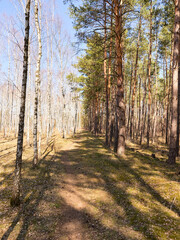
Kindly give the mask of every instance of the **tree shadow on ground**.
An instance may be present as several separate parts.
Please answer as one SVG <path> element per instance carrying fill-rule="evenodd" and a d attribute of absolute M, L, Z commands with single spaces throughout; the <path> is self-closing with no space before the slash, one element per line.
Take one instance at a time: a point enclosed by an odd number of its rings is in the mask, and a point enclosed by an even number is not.
<path fill-rule="evenodd" d="M 137 240 L 141 239 L 133 235 L 136 232 L 142 235 L 144 239 L 150 239 L 155 240 L 159 239 L 156 232 L 152 231 L 152 226 L 157 224 L 163 232 L 171 230 L 171 224 L 165 224 L 164 217 L 169 218 L 173 223 L 177 223 L 176 219 L 169 215 L 165 208 L 169 209 L 176 214 L 179 214 L 178 206 L 164 198 L 148 183 L 143 178 L 143 171 L 133 169 L 133 161 L 129 160 L 119 159 L 112 157 L 111 153 L 107 150 L 102 151 L 102 142 L 97 138 L 95 138 L 86 133 L 82 133 L 73 138 L 73 142 L 77 145 L 75 149 L 71 149 L 64 151 L 57 149 L 56 155 L 49 155 L 52 150 L 52 143 L 46 151 L 44 158 L 41 161 L 38 168 L 32 171 L 30 162 L 24 162 L 24 169 L 29 172 L 23 180 L 24 202 L 18 210 L 17 208 L 17 213 L 1 239 L 5 240 L 9 238 L 19 223 L 21 223 L 14 238 L 19 240 L 28 239 L 49 240 L 66 239 L 73 230 L 68 228 L 70 222 L 76 223 L 81 222 L 85 231 L 76 239 L 81 240 L 87 239 L 104 240 L 114 239 L 113 240 Z M 109 197 L 113 199 L 113 204 L 104 201 L 103 197 L 95 200 L 89 199 L 80 192 L 74 192 L 80 199 L 101 213 L 100 215 L 95 215 L 86 208 L 80 210 L 67 203 L 61 196 L 61 190 L 66 183 L 63 177 L 67 174 L 71 174 L 78 180 L 69 184 L 85 191 L 89 190 L 93 192 L 97 190 L 106 192 Z M 145 206 L 148 204 L 145 199 L 137 194 L 130 193 L 128 190 L 130 187 L 139 189 L 142 194 L 148 194 L 153 202 L 150 211 L 152 212 L 145 212 L 132 203 L 132 197 Z M 105 215 L 112 220 L 113 225 L 109 226 L 104 222 Z M 163 219 L 160 220 L 154 215 L 163 216 Z M 79 176 L 84 176 L 84 181 L 80 181 Z M 164 167 L 160 167 L 159 171 L 165 171 Z M 119 208 L 123 210 L 123 214 L 119 213 Z M 73 192 L 73 188 L 67 190 Z M 157 206 L 163 205 L 163 209 Z M 128 233 L 132 230 L 132 236 Z M 59 195 L 57 191 L 59 188 Z"/>
<path fill-rule="evenodd" d="M 109 192 L 117 202 L 119 204 L 124 207 L 128 217 L 129 213 L 135 216 L 133 221 L 132 226 L 142 232 L 149 239 L 156 239 L 148 229 L 152 222 L 148 220 L 148 214 L 145 218 L 145 214 L 141 214 L 141 212 L 132 205 L 129 200 L 129 195 L 124 189 L 120 188 L 114 186 L 114 180 L 109 177 L 111 170 L 110 166 L 118 170 L 124 170 L 124 174 L 129 175 L 129 179 L 134 179 L 140 186 L 143 191 L 149 193 L 154 201 L 156 201 L 164 207 L 172 211 L 180 217 L 180 210 L 178 206 L 176 206 L 174 202 L 171 202 L 166 199 L 157 191 L 149 184 L 143 179 L 143 173 L 140 172 L 139 169 L 135 170 L 131 167 L 132 163 L 120 158 L 119 162 L 112 161 L 107 157 L 95 151 L 93 146 L 95 145 L 97 149 L 102 147 L 102 143 L 98 139 L 94 138 L 93 139 L 89 138 L 89 139 L 80 142 L 82 149 L 88 148 L 89 153 L 84 151 L 84 155 L 89 154 L 91 158 L 93 155 L 92 161 L 87 165 L 93 165 L 94 160 L 94 166 L 98 165 L 98 168 L 96 166 L 96 170 L 98 169 L 101 174 L 106 184 L 106 187 Z M 157 162 L 153 162 L 152 165 L 151 164 L 151 159 L 148 159 L 146 155 L 145 163 L 146 162 L 151 165 L 153 170 L 153 167 L 156 168 L 158 167 L 158 171 L 165 173 L 168 166 L 163 164 L 162 163 L 159 167 Z M 169 215 L 163 211 L 158 210 L 160 215 L 167 215 L 167 218 L 169 218 Z M 137 156 L 142 158 L 140 159 L 143 163 L 143 157 L 139 152 Z M 148 223 L 143 225 L 145 226 L 142 229 L 142 223 Z M 89 162 L 89 158 L 86 155 L 86 157 Z M 99 157 L 99 163 L 97 164 L 98 159 Z M 100 163 L 101 160 L 104 163 Z M 73 152 L 74 156 L 76 154 Z M 133 185 L 133 182 L 130 183 Z M 128 183 L 128 176 L 127 181 Z M 131 222 L 131 215 L 130 220 Z M 149 227 L 148 225 L 149 221 Z"/>
<path fill-rule="evenodd" d="M 69 220 L 66 216 L 71 213 L 71 221 L 80 222 L 84 225 L 87 231 L 82 234 L 79 239 L 89 239 L 86 237 L 92 234 L 92 240 L 95 232 L 98 239 L 107 239 L 107 231 L 109 237 L 113 235 L 113 239 L 126 240 L 126 238 L 121 232 L 121 235 L 117 232 L 104 226 L 101 223 L 85 210 L 80 211 L 70 206 L 55 194 L 53 194 L 53 190 L 58 187 L 60 188 L 56 180 L 53 176 L 59 177 L 63 174 L 61 161 L 55 161 L 56 156 L 49 156 L 49 150 L 40 163 L 37 169 L 32 170 L 31 166 L 31 162 L 24 162 L 23 165 L 24 171 L 28 170 L 28 175 L 26 174 L 23 179 L 23 183 L 24 201 L 20 207 L 15 209 L 16 215 L 7 229 L 4 233 L 1 239 L 4 240 L 11 238 L 19 240 L 28 239 L 48 240 L 53 239 L 60 239 L 69 234 L 69 230 L 63 227 L 64 225 L 69 224 Z M 47 209 L 43 212 L 40 212 L 40 208 L 45 201 L 51 212 L 47 215 L 44 213 Z M 53 225 L 56 221 L 57 225 Z M 19 224 L 20 228 L 17 228 Z M 65 211 L 62 212 L 63 208 Z M 46 193 L 49 192 L 49 195 Z"/>
<path fill-rule="evenodd" d="M 22 204 L 19 209 L 16 216 L 7 230 L 3 235 L 1 239 L 4 240 L 8 239 L 11 233 L 22 218 L 23 219 L 23 223 L 22 228 L 17 238 L 18 239 L 25 239 L 25 237 L 27 233 L 29 224 L 36 210 L 36 209 L 40 202 L 47 187 L 46 182 L 49 181 L 49 161 L 46 161 L 44 165 L 40 170 L 38 176 L 36 176 L 37 171 L 31 171 L 31 172 L 30 176 L 34 176 L 36 178 L 34 179 L 28 178 L 24 178 L 23 181 L 23 190 L 24 196 L 22 197 L 29 196 L 25 199 L 24 199 Z M 31 164 L 29 163 L 24 163 L 24 168 L 31 169 Z"/>

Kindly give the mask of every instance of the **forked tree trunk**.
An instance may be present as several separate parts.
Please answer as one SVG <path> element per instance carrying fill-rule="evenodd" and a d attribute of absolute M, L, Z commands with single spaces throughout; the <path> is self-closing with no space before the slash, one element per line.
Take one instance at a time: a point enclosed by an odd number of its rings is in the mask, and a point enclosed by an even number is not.
<path fill-rule="evenodd" d="M 169 156 L 167 160 L 168 165 L 169 164 L 173 164 L 176 162 L 177 150 L 177 138 L 178 138 L 177 134 L 178 120 L 179 120 L 178 113 L 178 73 L 179 63 L 178 65 L 179 59 L 179 48 L 180 38 L 179 34 L 180 28 L 180 0 L 175 0 L 175 11 L 174 30 L 174 40 L 173 59 L 173 70 L 172 89 L 172 112 L 170 137 Z"/>
<path fill-rule="evenodd" d="M 28 67 L 28 50 L 29 36 L 29 32 L 30 24 L 29 26 L 30 14 L 30 6 L 31 0 L 27 0 L 25 12 L 25 28 L 24 47 L 23 67 L 22 90 L 21 88 L 21 99 L 20 110 L 19 119 L 18 138 L 17 145 L 16 160 L 15 169 L 14 180 L 14 184 L 12 197 L 10 202 L 12 206 L 17 206 L 20 204 L 21 186 L 21 169 L 22 161 L 23 141 L 24 126 L 25 112 L 26 92 L 27 79 Z"/>

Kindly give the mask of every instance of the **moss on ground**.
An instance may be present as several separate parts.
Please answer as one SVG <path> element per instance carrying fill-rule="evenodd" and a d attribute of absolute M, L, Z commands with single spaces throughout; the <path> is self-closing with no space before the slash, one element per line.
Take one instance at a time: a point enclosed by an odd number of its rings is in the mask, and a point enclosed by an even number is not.
<path fill-rule="evenodd" d="M 55 140 L 52 140 L 47 149 L 45 142 L 42 147 L 43 155 L 38 168 L 32 170 L 32 147 L 25 149 L 23 161 L 23 204 L 18 208 L 11 208 L 9 205 L 12 187 L 12 173 L 14 166 L 15 153 L 10 153 L 15 151 L 15 144 L 16 140 L 6 141 L 6 145 L 1 145 L 4 153 L 0 160 L 2 164 L 0 175 L 1 179 L 0 198 L 1 202 L 0 207 L 1 211 L 0 216 L 0 237 L 4 236 L 4 239 L 29 239 L 33 240 L 38 239 L 68 239 L 68 227 L 65 232 L 63 226 L 68 224 L 65 220 L 65 210 L 71 211 L 75 221 L 79 221 L 83 227 L 82 234 L 80 239 L 115 240 L 125 239 L 130 240 L 149 240 L 175 240 L 180 239 L 180 193 L 179 176 L 176 174 L 179 167 L 179 162 L 174 166 L 169 166 L 165 164 L 166 156 L 163 152 L 167 150 L 164 145 L 160 146 L 152 146 L 149 149 L 143 148 L 134 143 L 128 142 L 127 145 L 126 156 L 123 158 L 116 157 L 112 151 L 105 148 L 102 137 L 94 137 L 86 132 L 77 134 L 74 138 L 62 139 L 56 134 Z M 74 196 L 72 202 L 64 197 L 63 191 Z M 66 177 L 68 174 L 72 176 L 68 183 Z M 78 204 L 82 205 L 81 210 L 76 207 Z M 156 158 L 151 157 L 152 153 L 156 153 Z"/>

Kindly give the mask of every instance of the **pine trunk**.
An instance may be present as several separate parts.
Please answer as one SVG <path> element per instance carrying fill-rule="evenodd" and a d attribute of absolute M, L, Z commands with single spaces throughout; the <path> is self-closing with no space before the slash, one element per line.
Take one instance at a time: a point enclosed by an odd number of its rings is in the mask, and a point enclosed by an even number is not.
<path fill-rule="evenodd" d="M 136 57 L 135 64 L 134 77 L 133 84 L 134 82 L 132 97 L 131 110 L 131 114 L 130 129 L 130 138 L 132 138 L 133 133 L 134 117 L 134 106 L 135 98 L 137 83 L 137 73 L 138 63 L 139 47 L 140 42 L 141 28 L 141 16 L 140 14 L 139 23 L 138 38 L 137 44 Z"/>
<path fill-rule="evenodd" d="M 107 21 L 106 18 L 107 18 L 106 15 L 106 2 L 105 0 L 103 1 L 104 7 L 104 75 L 105 87 L 106 103 L 106 146 L 109 146 L 109 137 L 108 139 L 109 131 L 109 105 L 108 90 L 108 86 L 107 69 L 107 45 L 106 47 L 107 43 L 107 38 L 106 21 Z"/>
<path fill-rule="evenodd" d="M 122 0 L 120 4 L 118 0 L 114 0 L 115 20 L 115 31 L 116 35 L 115 42 L 116 62 L 117 83 L 117 93 L 116 97 L 117 103 L 117 127 L 116 132 L 118 133 L 117 142 L 117 155 L 119 156 L 125 154 L 125 112 L 124 93 L 123 79 L 122 64 L 122 53 L 123 55 L 122 48 L 122 35 L 123 31 L 122 16 Z"/>
<path fill-rule="evenodd" d="M 149 46 L 149 51 L 148 68 L 148 112 L 147 129 L 147 146 L 149 146 L 150 136 L 150 125 L 151 109 L 151 61 L 152 55 L 151 57 L 152 51 L 152 0 L 151 0 L 150 13 L 150 34 L 149 39 L 150 37 Z"/>
<path fill-rule="evenodd" d="M 174 31 L 174 40 L 173 59 L 173 69 L 172 88 L 172 109 L 171 126 L 170 137 L 169 156 L 166 163 L 170 164 L 174 164 L 176 162 L 177 150 L 177 143 L 178 135 L 177 137 L 178 119 L 179 121 L 178 112 L 178 84 L 178 80 L 179 56 L 179 48 L 180 38 L 179 34 L 180 28 L 180 0 L 176 0 L 175 3 L 175 12 Z"/>

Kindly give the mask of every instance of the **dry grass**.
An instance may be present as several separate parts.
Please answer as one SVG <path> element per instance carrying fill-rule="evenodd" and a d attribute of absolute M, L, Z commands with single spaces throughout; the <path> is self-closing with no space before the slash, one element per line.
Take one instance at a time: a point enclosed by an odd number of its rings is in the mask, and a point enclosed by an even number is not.
<path fill-rule="evenodd" d="M 126 157 L 119 159 L 110 151 L 103 147 L 102 139 L 93 137 L 87 133 L 82 133 L 73 138 L 62 139 L 56 134 L 54 148 L 53 146 L 53 139 L 44 153 L 44 157 L 36 170 L 31 169 L 32 153 L 32 148 L 25 148 L 23 160 L 23 193 L 24 203 L 18 208 L 13 209 L 9 207 L 9 199 L 11 194 L 12 178 L 11 174 L 14 167 L 14 161 L 15 155 L 9 151 L 14 151 L 15 139 L 5 145 L 1 143 L 0 148 L 5 155 L 0 158 L 1 164 L 1 194 L 0 237 L 5 236 L 1 239 L 28 239 L 32 240 L 69 239 L 118 240 L 122 239 L 133 240 L 152 240 L 176 240 L 180 239 L 180 195 L 179 176 L 176 174 L 180 164 L 172 167 L 167 166 L 165 162 L 166 158 L 164 146 L 154 147 L 147 149 L 142 149 L 137 145 L 129 142 L 126 153 Z M 150 156 L 155 152 L 156 158 Z M 43 151 L 46 147 L 44 142 Z"/>

